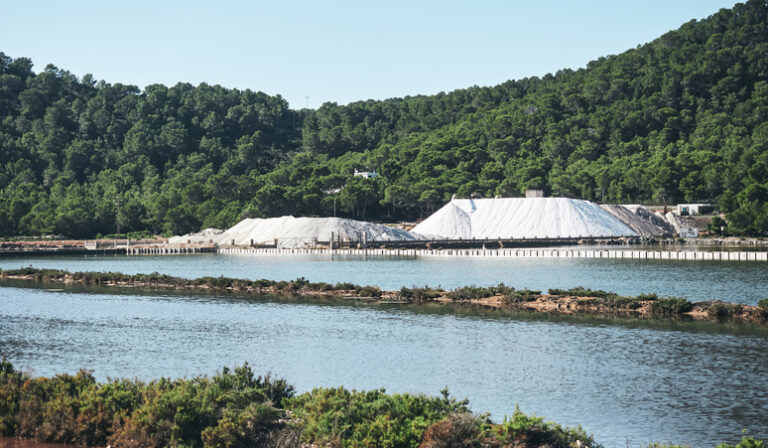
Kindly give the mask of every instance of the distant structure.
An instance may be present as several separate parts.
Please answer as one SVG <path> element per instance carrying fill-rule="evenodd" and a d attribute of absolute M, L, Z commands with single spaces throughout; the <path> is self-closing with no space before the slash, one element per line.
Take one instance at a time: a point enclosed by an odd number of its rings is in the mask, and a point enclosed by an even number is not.
<path fill-rule="evenodd" d="M 710 213 L 715 209 L 711 204 L 701 203 L 694 203 L 690 204 L 677 204 L 677 215 L 682 216 L 689 216 L 705 214 Z"/>
<path fill-rule="evenodd" d="M 544 191 L 539 189 L 527 189 L 525 193 L 525 197 L 528 198 L 543 198 L 544 196 Z"/>
<path fill-rule="evenodd" d="M 357 177 L 362 177 L 368 179 L 372 179 L 378 177 L 379 175 L 377 172 L 373 171 L 358 171 L 356 168 L 353 175 Z"/>

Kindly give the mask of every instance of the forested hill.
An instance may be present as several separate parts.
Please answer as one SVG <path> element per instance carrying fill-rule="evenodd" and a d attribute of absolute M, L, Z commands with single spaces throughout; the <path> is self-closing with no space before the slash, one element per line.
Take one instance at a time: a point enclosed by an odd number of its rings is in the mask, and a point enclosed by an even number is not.
<path fill-rule="evenodd" d="M 585 69 L 507 82 L 495 87 L 474 87 L 445 94 L 353 103 L 342 107 L 329 103 L 316 110 L 290 110 L 282 97 L 205 85 L 148 86 L 142 91 L 133 86 L 97 82 L 88 74 L 81 78 L 52 66 L 36 74 L 29 59 L 0 54 L 0 236 L 59 234 L 75 237 L 140 230 L 182 233 L 210 226 L 227 227 L 244 216 L 331 215 L 335 198 L 339 216 L 387 221 L 419 218 L 439 206 L 453 195 L 515 196 L 532 187 L 543 188 L 551 194 L 609 202 L 642 202 L 713 201 L 726 213 L 733 233 L 768 234 L 768 2 L 761 0 L 737 5 L 698 22 L 694 20 L 646 45 L 589 63 Z M 354 170 L 375 170 L 382 175 L 374 180 L 353 177 Z M 335 197 L 329 190 L 344 187 Z"/>

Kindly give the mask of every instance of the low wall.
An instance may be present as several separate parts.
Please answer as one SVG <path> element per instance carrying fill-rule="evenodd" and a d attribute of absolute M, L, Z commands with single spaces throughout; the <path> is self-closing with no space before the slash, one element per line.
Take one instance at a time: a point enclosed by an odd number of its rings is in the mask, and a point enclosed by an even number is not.
<path fill-rule="evenodd" d="M 498 258 L 592 258 L 615 259 L 663 260 L 731 261 L 768 261 L 768 252 L 740 252 L 669 251 L 629 250 L 529 249 L 369 249 L 285 249 L 263 248 L 219 248 L 217 253 L 224 254 L 251 255 L 285 255 L 306 254 L 339 255 L 365 255 L 419 257 L 475 257 Z"/>

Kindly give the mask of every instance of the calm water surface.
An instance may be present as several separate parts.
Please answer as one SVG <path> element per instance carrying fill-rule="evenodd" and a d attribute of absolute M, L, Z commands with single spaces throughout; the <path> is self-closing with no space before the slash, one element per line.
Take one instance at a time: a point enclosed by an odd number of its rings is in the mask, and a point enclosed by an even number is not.
<path fill-rule="evenodd" d="M 633 447 L 652 441 L 673 441 L 699 447 L 738 439 L 744 427 L 755 436 L 768 438 L 768 330 L 703 324 L 600 320 L 589 318 L 548 318 L 464 308 L 287 301 L 211 295 L 163 295 L 132 290 L 65 289 L 54 291 L 9 286 L 0 288 L 0 351 L 18 366 L 42 375 L 76 371 L 80 367 L 92 368 L 97 378 L 136 376 L 144 379 L 214 374 L 218 369 L 248 361 L 257 372 L 271 372 L 286 378 L 302 392 L 317 386 L 344 386 L 361 389 L 385 387 L 391 392 L 420 392 L 436 394 L 447 385 L 454 396 L 470 398 L 474 412 L 491 411 L 495 420 L 513 411 L 516 402 L 524 412 L 542 414 L 562 424 L 581 424 L 606 446 L 623 447 L 629 438 Z M 171 266 L 169 258 L 117 260 L 113 263 L 131 262 L 133 266 Z M 234 259 L 211 257 L 220 269 L 235 264 Z"/>
<path fill-rule="evenodd" d="M 182 277 L 221 276 L 256 279 L 289 280 L 304 277 L 312 281 L 337 282 L 351 282 L 363 285 L 376 285 L 392 291 L 403 286 L 440 286 L 447 289 L 469 285 L 492 285 L 501 282 L 516 287 L 542 290 L 580 286 L 611 291 L 626 295 L 654 292 L 663 296 L 682 296 L 694 301 L 717 299 L 739 303 L 756 304 L 759 299 L 768 298 L 768 262 L 741 262 L 581 259 L 533 259 L 435 258 L 413 258 L 314 255 L 277 256 L 213 255 L 177 256 L 120 256 L 0 258 L 0 270 L 29 266 L 62 269 L 73 271 L 117 271 L 127 273 L 149 273 L 154 271 Z"/>

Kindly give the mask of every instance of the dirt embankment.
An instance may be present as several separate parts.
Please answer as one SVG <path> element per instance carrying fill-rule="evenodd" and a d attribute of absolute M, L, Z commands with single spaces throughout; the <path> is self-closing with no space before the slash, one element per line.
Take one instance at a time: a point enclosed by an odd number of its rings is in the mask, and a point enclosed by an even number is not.
<path fill-rule="evenodd" d="M 146 274 L 129 275 L 117 273 L 71 273 L 64 271 L 47 271 L 26 268 L 16 271 L 0 271 L 0 279 L 7 279 L 114 287 L 128 287 L 184 291 L 218 291 L 245 294 L 265 294 L 298 297 L 320 297 L 369 301 L 383 303 L 432 303 L 465 305 L 504 309 L 514 309 L 553 314 L 593 314 L 648 318 L 684 318 L 717 322 L 736 322 L 768 325 L 768 309 L 756 306 L 736 304 L 719 301 L 691 302 L 677 298 L 659 298 L 654 295 L 624 297 L 600 291 L 581 290 L 577 289 L 548 294 L 542 294 L 537 291 L 513 291 L 509 293 L 487 293 L 474 297 L 460 297 L 453 291 L 426 288 L 417 294 L 406 294 L 406 287 L 399 291 L 382 291 L 377 287 L 342 284 L 311 283 L 303 279 L 288 281 L 253 280 L 207 277 L 196 279 L 186 279 L 158 274 Z M 494 291 L 494 287 L 477 289 Z"/>

